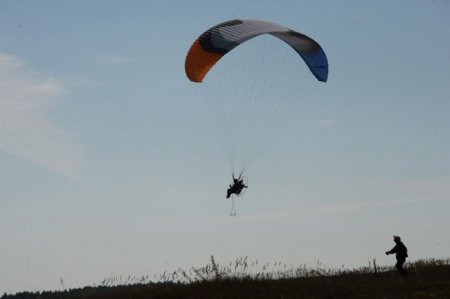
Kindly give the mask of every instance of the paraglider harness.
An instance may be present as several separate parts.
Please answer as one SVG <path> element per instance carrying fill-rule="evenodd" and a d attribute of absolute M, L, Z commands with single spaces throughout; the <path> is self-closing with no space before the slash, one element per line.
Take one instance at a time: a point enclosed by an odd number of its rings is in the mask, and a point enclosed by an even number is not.
<path fill-rule="evenodd" d="M 232 198 L 232 208 L 230 212 L 230 216 L 232 216 L 236 215 L 236 213 L 234 203 L 234 197 L 242 196 L 246 188 L 248 188 L 247 178 L 244 176 L 242 176 L 242 172 L 237 179 L 236 177 L 235 179 L 234 174 L 234 172 L 232 176 L 233 178 L 233 184 L 230 184 L 228 189 L 226 198 Z"/>
<path fill-rule="evenodd" d="M 245 183 L 244 181 L 245 177 L 242 177 L 242 173 L 241 173 L 238 178 L 235 178 L 233 173 L 233 184 L 230 184 L 229 187 L 227 191 L 227 198 L 231 198 L 229 197 L 233 194 L 236 194 L 236 196 L 239 196 L 243 190 L 243 189 L 248 187 Z"/>

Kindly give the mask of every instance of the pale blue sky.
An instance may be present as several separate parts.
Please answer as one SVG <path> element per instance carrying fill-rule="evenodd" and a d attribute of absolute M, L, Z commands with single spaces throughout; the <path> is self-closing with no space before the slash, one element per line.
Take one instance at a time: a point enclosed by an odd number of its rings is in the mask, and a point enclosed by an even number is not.
<path fill-rule="evenodd" d="M 222 264 L 243 256 L 264 261 L 281 261 L 288 264 L 313 264 L 318 260 L 331 267 L 367 265 L 369 259 L 376 258 L 379 264 L 393 264 L 393 259 L 382 254 L 393 245 L 391 235 L 400 233 L 409 249 L 411 259 L 448 257 L 450 250 L 450 137 L 450 1 L 202 1 L 0 1 L 0 293 L 60 288 L 60 277 L 64 278 L 66 288 L 93 285 L 110 276 L 140 276 L 206 264 L 211 254 Z M 196 37 L 211 26 L 233 18 L 252 18 L 270 20 L 309 35 L 322 45 L 330 64 L 329 80 L 326 84 L 311 82 L 288 109 L 293 112 L 247 170 L 250 187 L 244 197 L 237 201 L 238 216 L 228 217 L 230 202 L 223 197 L 230 178 L 230 170 L 206 107 L 199 101 L 198 91 L 184 74 L 184 57 Z"/>

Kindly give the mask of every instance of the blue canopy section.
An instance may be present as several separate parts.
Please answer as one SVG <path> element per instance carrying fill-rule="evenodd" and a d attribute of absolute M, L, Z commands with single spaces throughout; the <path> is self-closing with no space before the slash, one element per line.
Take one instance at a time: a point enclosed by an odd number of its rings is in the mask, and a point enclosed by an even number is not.
<path fill-rule="evenodd" d="M 323 82 L 327 82 L 328 74 L 328 62 L 325 54 L 323 50 L 320 48 L 316 53 L 310 54 L 300 53 L 297 51 L 303 59 L 313 74 L 318 80 Z"/>

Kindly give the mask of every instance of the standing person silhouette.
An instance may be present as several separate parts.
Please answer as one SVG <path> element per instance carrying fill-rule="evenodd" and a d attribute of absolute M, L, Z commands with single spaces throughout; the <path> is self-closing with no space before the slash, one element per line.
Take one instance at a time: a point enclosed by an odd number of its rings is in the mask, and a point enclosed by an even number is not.
<path fill-rule="evenodd" d="M 386 255 L 393 254 L 395 253 L 397 262 L 395 266 L 400 274 L 403 276 L 407 276 L 407 272 L 403 267 L 404 262 L 405 264 L 406 257 L 408 257 L 407 250 L 406 246 L 401 242 L 401 240 L 400 236 L 392 236 L 394 237 L 394 241 L 396 244 L 390 251 L 386 251 L 385 253 Z"/>

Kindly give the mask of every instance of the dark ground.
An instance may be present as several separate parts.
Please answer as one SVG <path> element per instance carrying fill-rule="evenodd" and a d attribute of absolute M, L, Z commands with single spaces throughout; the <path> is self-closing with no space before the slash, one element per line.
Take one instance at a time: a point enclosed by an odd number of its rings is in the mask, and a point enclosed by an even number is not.
<path fill-rule="evenodd" d="M 390 269 L 378 270 L 371 268 L 339 272 L 329 275 L 314 274 L 309 277 L 304 277 L 281 279 L 264 279 L 252 277 L 235 278 L 227 276 L 226 278 L 215 278 L 187 283 L 177 283 L 173 282 L 140 284 L 116 286 L 88 287 L 63 291 L 30 293 L 24 292 L 13 295 L 4 294 L 0 299 L 13 299 L 26 298 L 73 299 L 77 298 L 96 299 L 109 298 L 132 299 L 203 298 L 243 298 L 247 299 L 284 298 L 394 298 L 429 298 L 450 299 L 450 261 L 442 261 L 430 260 L 428 261 L 420 261 L 407 265 L 409 273 L 407 277 L 403 277 L 395 271 Z"/>

